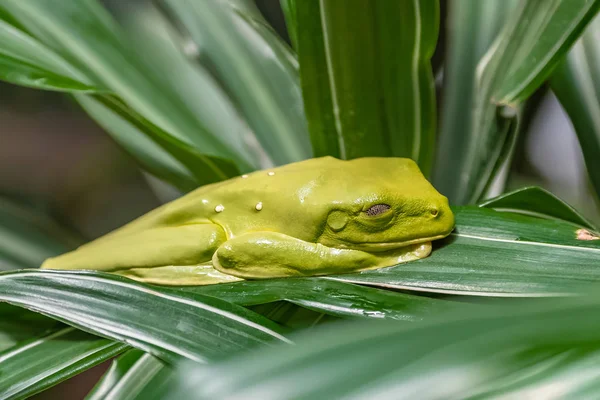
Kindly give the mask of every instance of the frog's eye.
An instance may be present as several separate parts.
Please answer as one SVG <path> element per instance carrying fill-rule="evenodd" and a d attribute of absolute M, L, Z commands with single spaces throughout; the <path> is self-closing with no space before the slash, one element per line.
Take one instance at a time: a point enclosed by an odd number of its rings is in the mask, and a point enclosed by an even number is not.
<path fill-rule="evenodd" d="M 389 205 L 385 204 L 377 204 L 370 207 L 370 208 L 365 211 L 366 215 L 371 216 L 376 216 L 384 213 L 390 209 L 391 208 Z"/>

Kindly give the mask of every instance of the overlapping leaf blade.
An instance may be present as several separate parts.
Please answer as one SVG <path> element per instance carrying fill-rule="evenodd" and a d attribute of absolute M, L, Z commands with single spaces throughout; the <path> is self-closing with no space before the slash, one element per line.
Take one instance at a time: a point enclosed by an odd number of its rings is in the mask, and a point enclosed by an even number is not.
<path fill-rule="evenodd" d="M 102 338 L 68 327 L 63 327 L 36 338 L 22 342 L 0 353 L 0 399 L 20 399 L 28 397 L 73 376 L 118 354 L 126 349 L 127 345 Z"/>
<path fill-rule="evenodd" d="M 153 354 L 167 361 L 174 361 L 183 357 L 198 361 L 211 360 L 244 349 L 278 340 L 286 341 L 275 324 L 253 312 L 212 297 L 197 295 L 193 297 L 180 295 L 167 289 L 154 289 L 127 279 L 105 274 L 56 272 L 43 270 L 23 270 L 0 274 L 0 300 L 24 307 L 47 315 L 89 332 L 124 342 Z"/>
<path fill-rule="evenodd" d="M 278 165 L 309 158 L 311 154 L 295 61 L 294 57 L 272 30 L 258 17 L 259 13 L 249 11 L 250 4 L 245 1 L 244 8 L 240 8 L 236 2 L 219 1 L 207 2 L 200 0 L 162 0 L 169 11 L 181 23 L 182 27 L 197 45 L 199 49 L 218 72 L 218 76 L 228 92 L 235 100 L 271 160 Z"/>
<path fill-rule="evenodd" d="M 46 258 L 60 254 L 81 243 L 73 234 L 60 227 L 49 218 L 6 199 L 0 198 L 0 270 L 20 268 L 37 268 Z"/>
<path fill-rule="evenodd" d="M 598 196 L 600 196 L 600 63 L 600 46 L 597 41 L 600 34 L 600 19 L 596 18 L 590 25 L 583 36 L 573 47 L 566 58 L 561 62 L 554 72 L 550 81 L 552 89 L 569 115 L 578 137 L 584 157 L 589 176 Z"/>
<path fill-rule="evenodd" d="M 213 173 L 215 167 L 209 156 L 231 159 L 241 170 L 251 170 L 259 166 L 257 150 L 247 145 L 243 138 L 251 134 L 213 78 L 192 65 L 173 45 L 160 24 L 151 21 L 155 29 L 150 37 L 146 37 L 143 46 L 135 42 L 132 37 L 126 38 L 124 32 L 95 0 L 51 4 L 47 2 L 9 0 L 0 5 L 5 13 L 25 26 L 32 37 L 30 41 L 59 60 L 51 64 L 57 69 L 50 71 L 60 75 L 63 70 L 76 73 L 76 77 L 117 95 L 130 107 L 162 131 L 194 148 L 197 153 L 208 157 L 198 157 L 196 164 L 208 163 L 197 173 L 203 173 L 204 179 L 196 184 L 219 181 L 230 174 L 228 165 L 224 170 Z M 142 157 L 142 163 L 148 164 L 146 159 L 155 160 L 159 166 L 169 155 L 157 155 L 156 149 L 143 153 L 131 145 L 129 151 Z M 3 41 L 0 49 L 18 47 L 19 42 Z M 109 115 L 102 125 L 114 125 L 114 117 Z M 177 176 L 174 183 L 178 184 L 185 176 Z"/>
<path fill-rule="evenodd" d="M 421 320 L 433 314 L 440 313 L 449 307 L 449 302 L 442 300 L 387 291 L 319 278 L 307 278 L 293 279 L 289 278 L 260 281 L 246 281 L 230 284 L 224 284 L 182 289 L 182 290 L 217 297 L 230 302 L 246 306 L 267 303 L 284 300 L 309 309 L 339 317 L 385 318 L 408 321 Z"/>
<path fill-rule="evenodd" d="M 443 73 L 443 83 L 444 87 L 440 126 L 434 167 L 433 182 L 436 188 L 453 201 L 458 197 L 456 182 L 457 177 L 456 166 L 461 160 L 456 156 L 461 154 L 468 145 L 470 125 L 472 121 L 471 108 L 474 104 L 474 97 L 476 93 L 476 71 L 479 61 L 488 50 L 505 23 L 508 16 L 515 6 L 516 0 L 500 1 L 455 0 L 448 3 L 448 11 L 446 33 L 446 54 Z"/>
<path fill-rule="evenodd" d="M 545 218 L 558 219 L 592 229 L 596 229 L 594 225 L 572 207 L 551 193 L 539 187 L 526 187 L 499 196 L 480 203 L 480 207 L 492 208 L 499 211 L 514 212 Z"/>
<path fill-rule="evenodd" d="M 190 366 L 179 371 L 179 380 L 174 380 L 168 398 L 194 393 L 195 398 L 223 398 L 227 397 L 276 399 L 336 397 L 355 398 L 488 398 L 499 396 L 541 398 L 553 388 L 569 399 L 572 394 L 585 392 L 595 398 L 600 392 L 594 381 L 598 375 L 596 365 L 600 348 L 600 339 L 597 334 L 600 320 L 589 317 L 597 311 L 600 302 L 597 296 L 583 297 L 541 303 L 519 302 L 478 313 L 459 309 L 438 321 L 407 326 L 394 324 L 364 325 L 360 324 L 332 327 L 298 337 L 296 346 L 255 352 L 224 362 L 209 369 Z M 543 383 L 552 383 L 549 389 Z"/>
<path fill-rule="evenodd" d="M 108 399 L 117 400 L 122 399 L 126 400 L 137 398 L 143 399 L 156 398 L 156 387 L 159 386 L 159 382 L 169 378 L 172 373 L 172 368 L 153 356 L 140 350 L 132 349 L 122 355 L 117 359 L 113 361 L 112 365 L 90 393 L 86 396 L 86 400 L 97 400 Z M 145 391 L 151 382 L 152 387 L 152 391 Z"/>
<path fill-rule="evenodd" d="M 90 81 L 83 74 L 53 51 L 22 30 L 16 27 L 7 21 L 2 20 L 0 15 L 0 79 L 17 84 L 41 89 L 74 92 L 96 92 L 100 89 L 92 86 Z"/>
<path fill-rule="evenodd" d="M 465 135 L 466 146 L 458 151 L 452 169 L 454 174 L 446 184 L 453 189 L 448 195 L 455 204 L 474 203 L 481 198 L 499 170 L 506 156 L 510 153 L 515 141 L 519 105 L 542 84 L 559 60 L 570 48 L 585 27 L 598 11 L 600 4 L 599 0 L 550 1 L 529 0 L 520 2 L 493 46 L 479 64 L 476 89 L 473 106 L 472 121 Z"/>
<path fill-rule="evenodd" d="M 547 220 L 510 213 L 503 213 L 481 208 L 469 207 L 454 208 L 457 222 L 456 230 L 447 238 L 436 243 L 432 254 L 427 258 L 393 267 L 347 275 L 340 275 L 330 279 L 384 287 L 430 292 L 491 296 L 549 296 L 573 293 L 583 284 L 596 285 L 600 280 L 600 240 L 577 240 L 578 225 L 557 220 Z"/>
<path fill-rule="evenodd" d="M 297 43 L 304 100 L 315 155 L 331 155 L 348 159 L 363 156 L 402 156 L 414 158 L 427 176 L 430 170 L 433 154 L 436 113 L 430 60 L 437 40 L 438 4 L 436 0 L 366 2 L 358 0 L 343 2 L 296 1 Z"/>

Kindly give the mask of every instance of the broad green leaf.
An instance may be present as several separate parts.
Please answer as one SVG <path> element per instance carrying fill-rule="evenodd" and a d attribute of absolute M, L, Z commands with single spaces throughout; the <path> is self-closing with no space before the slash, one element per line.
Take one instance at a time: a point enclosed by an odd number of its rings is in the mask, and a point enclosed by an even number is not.
<path fill-rule="evenodd" d="M 23 399 L 41 391 L 111 358 L 129 347 L 125 344 L 114 342 L 110 340 L 97 337 L 70 327 L 63 327 L 36 338 L 22 342 L 0 353 L 0 399 Z"/>
<path fill-rule="evenodd" d="M 448 13 L 446 21 L 446 56 L 443 73 L 443 96 L 440 129 L 434 167 L 433 182 L 437 189 L 453 201 L 458 197 L 456 181 L 458 177 L 456 167 L 461 161 L 460 157 L 471 139 L 465 132 L 469 132 L 472 117 L 470 112 L 476 91 L 476 70 L 478 62 L 488 50 L 506 21 L 507 17 L 516 5 L 516 0 L 489 1 L 471 0 L 453 0 L 448 3 Z"/>
<path fill-rule="evenodd" d="M 222 0 L 207 2 L 200 0 L 163 0 L 170 13 L 181 22 L 185 30 L 214 67 L 225 88 L 234 99 L 271 160 L 278 165 L 309 158 L 311 154 L 297 73 L 294 57 L 277 36 L 273 30 L 256 17 L 257 12 L 249 12 L 250 3 L 244 2 L 246 8 L 232 7 L 231 2 Z"/>
<path fill-rule="evenodd" d="M 131 349 L 112 362 L 111 366 L 94 388 L 86 397 L 86 400 L 101 400 L 106 399 L 117 400 L 121 399 L 126 400 L 137 398 L 146 399 L 157 393 L 146 393 L 144 396 L 144 391 L 150 383 L 154 388 L 160 380 L 170 377 L 172 371 L 171 367 L 149 354 L 137 349 Z"/>
<path fill-rule="evenodd" d="M 526 187 L 499 196 L 481 203 L 478 205 L 481 207 L 491 208 L 499 211 L 512 212 L 544 218 L 558 219 L 592 229 L 596 229 L 594 225 L 579 213 L 572 207 L 551 193 L 539 187 Z"/>
<path fill-rule="evenodd" d="M 452 180 L 446 184 L 455 190 L 448 195 L 455 204 L 474 203 L 481 198 L 511 151 L 515 141 L 518 113 L 522 102 L 540 86 L 557 63 L 560 57 L 565 54 L 600 7 L 600 0 L 574 0 L 570 1 L 554 0 L 525 0 L 520 2 L 489 52 L 483 57 L 478 66 L 476 92 L 473 103 L 472 121 L 466 133 L 465 146 L 454 154 L 459 162 L 452 165 L 454 174 Z"/>
<path fill-rule="evenodd" d="M 398 156 L 409 157 L 417 161 L 425 174 L 429 174 L 433 157 L 436 115 L 433 80 L 430 62 L 436 43 L 438 32 L 439 6 L 437 0 L 394 1 L 388 0 L 373 2 L 362 0 L 338 1 L 310 1 L 296 1 L 297 43 L 304 100 L 315 154 L 320 155 L 326 154 L 349 159 L 364 156 Z"/>
<path fill-rule="evenodd" d="M 233 114 L 222 111 L 228 100 L 221 98 L 215 84 L 205 75 L 196 74 L 196 79 L 188 81 L 187 93 L 183 92 L 182 85 L 174 85 L 168 78 L 173 72 L 180 73 L 184 68 L 167 69 L 167 62 L 153 64 L 149 62 L 157 55 L 151 55 L 147 43 L 142 44 L 127 40 L 122 29 L 96 0 L 85 0 L 73 2 L 42 2 L 34 0 L 7 0 L 0 5 L 31 32 L 36 38 L 77 68 L 96 84 L 102 85 L 116 94 L 134 110 L 169 134 L 208 155 L 232 159 L 243 170 L 252 169 L 251 151 L 241 151 L 243 142 L 237 118 L 218 118 Z M 193 90 L 207 91 L 211 98 L 205 98 L 202 109 L 188 99 L 188 93 Z M 157 53 L 163 50 L 162 43 L 155 35 L 148 39 L 151 43 L 156 39 Z M 222 130 L 216 131 L 214 126 L 219 126 Z"/>
<path fill-rule="evenodd" d="M 280 4 L 285 18 L 287 30 L 292 44 L 297 49 L 297 29 L 296 0 L 280 0 Z"/>
<path fill-rule="evenodd" d="M 597 285 L 600 280 L 600 240 L 577 240 L 579 227 L 557 220 L 547 220 L 510 213 L 503 213 L 483 208 L 469 207 L 454 208 L 456 219 L 456 230 L 447 238 L 435 243 L 433 253 L 427 258 L 388 268 L 327 278 L 361 284 L 417 291 L 483 296 L 555 296 L 575 293 L 581 285 Z"/>
<path fill-rule="evenodd" d="M 297 345 L 253 351 L 207 368 L 185 364 L 178 371 L 178 379 L 173 379 L 168 398 L 250 398 L 273 399 L 348 398 L 438 399 L 447 398 L 595 398 L 600 394 L 597 363 L 600 357 L 600 319 L 589 317 L 597 312 L 600 302 L 597 296 L 583 296 L 575 298 L 541 302 L 521 301 L 475 313 L 460 309 L 428 324 L 403 325 L 390 323 L 329 325 L 318 332 L 313 330 L 295 337 Z M 576 394 L 586 393 L 587 397 L 577 397 Z"/>
<path fill-rule="evenodd" d="M 56 223 L 46 216 L 15 204 L 9 200 L 0 198 L 0 270 L 20 268 L 38 268 L 45 259 L 65 252 L 80 244 L 79 240 L 72 234 L 61 228 Z"/>
<path fill-rule="evenodd" d="M 365 287 L 322 278 L 287 278 L 259 281 L 244 281 L 235 283 L 183 288 L 181 290 L 217 297 L 230 302 L 246 306 L 267 303 L 284 300 L 308 309 L 339 317 L 385 318 L 408 321 L 420 320 L 432 314 L 442 312 L 450 305 L 447 301 Z"/>
<path fill-rule="evenodd" d="M 585 33 L 555 70 L 550 81 L 551 87 L 569 116 L 577 134 L 584 157 L 590 179 L 599 197 L 600 195 L 600 45 L 598 41 L 600 33 L 600 19 L 596 18 L 590 25 Z"/>
<path fill-rule="evenodd" d="M 115 275 L 83 272 L 59 272 L 47 270 L 23 270 L 0 274 L 0 300 L 44 314 L 91 333 L 123 342 L 153 354 L 169 363 L 183 358 L 204 362 L 255 346 L 269 343 L 275 340 L 289 341 L 278 332 L 278 326 L 258 314 L 216 298 L 200 295 L 186 295 L 167 289 L 150 287 Z"/>

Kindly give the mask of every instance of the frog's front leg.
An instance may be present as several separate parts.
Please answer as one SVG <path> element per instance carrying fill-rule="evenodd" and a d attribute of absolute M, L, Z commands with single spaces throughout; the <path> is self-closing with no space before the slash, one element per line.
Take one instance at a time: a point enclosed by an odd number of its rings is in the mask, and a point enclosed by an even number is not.
<path fill-rule="evenodd" d="M 346 273 L 355 271 L 392 265 L 411 259 L 421 258 L 429 254 L 430 248 L 422 245 L 406 247 L 400 252 L 404 259 L 396 252 L 395 254 L 383 253 L 377 255 L 358 250 L 331 248 L 318 243 L 311 243 L 276 232 L 253 232 L 230 239 L 221 245 L 213 256 L 213 264 L 216 269 L 223 273 L 246 279 L 254 279 L 297 276 L 309 276 Z"/>

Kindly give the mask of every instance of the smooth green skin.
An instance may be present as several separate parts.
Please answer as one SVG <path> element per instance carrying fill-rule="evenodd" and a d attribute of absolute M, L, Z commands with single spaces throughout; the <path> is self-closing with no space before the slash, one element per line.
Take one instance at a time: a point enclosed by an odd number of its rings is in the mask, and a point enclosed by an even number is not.
<path fill-rule="evenodd" d="M 249 279 L 337 274 L 389 266 L 428 256 L 431 250 L 431 241 L 447 236 L 454 228 L 454 217 L 445 198 L 424 178 L 415 162 L 401 158 L 362 158 L 346 161 L 324 156 L 268 170 L 261 171 L 202 187 L 145 215 L 121 228 L 71 252 L 45 261 L 41 268 L 74 270 L 79 269 L 98 270 L 120 274 L 146 282 L 169 285 L 197 285 Z M 378 215 L 370 216 L 365 211 L 379 203 L 391 207 Z"/>

